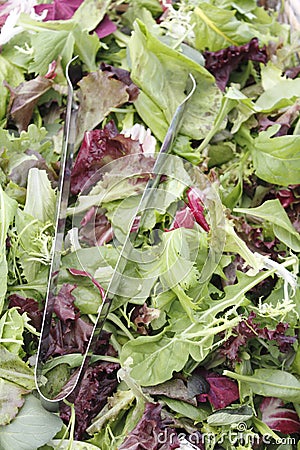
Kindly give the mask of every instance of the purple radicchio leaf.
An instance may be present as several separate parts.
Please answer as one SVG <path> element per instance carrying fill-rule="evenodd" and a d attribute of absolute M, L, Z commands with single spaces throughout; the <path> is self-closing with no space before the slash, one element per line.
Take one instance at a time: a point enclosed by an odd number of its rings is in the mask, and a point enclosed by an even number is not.
<path fill-rule="evenodd" d="M 83 0 L 54 0 L 54 3 L 49 3 L 37 5 L 34 6 L 35 12 L 40 15 L 44 13 L 45 14 L 44 21 L 61 20 L 66 20 L 71 19 L 76 11 L 83 2 Z M 105 37 L 115 32 L 117 28 L 115 24 L 111 21 L 107 15 L 105 15 L 101 22 L 98 25 L 95 30 L 94 30 L 100 39 Z"/>
<path fill-rule="evenodd" d="M 252 61 L 267 63 L 267 56 L 266 47 L 259 49 L 259 43 L 257 38 L 253 38 L 249 43 L 238 46 L 230 46 L 224 49 L 214 52 L 208 51 L 204 52 L 205 62 L 205 68 L 215 76 L 216 82 L 219 88 L 224 91 L 232 71 L 236 70 L 240 63 L 251 60 Z"/>
<path fill-rule="evenodd" d="M 180 443 L 175 430 L 169 426 L 171 421 L 162 419 L 161 414 L 162 406 L 158 403 L 146 403 L 144 414 L 136 426 L 129 434 L 119 448 L 119 450 L 172 450 L 180 447 Z"/>
<path fill-rule="evenodd" d="M 237 383 L 227 377 L 211 371 L 201 370 L 200 369 L 199 373 L 209 385 L 209 389 L 208 392 L 198 394 L 196 399 L 200 402 L 204 402 L 207 400 L 210 402 L 214 409 L 220 409 L 224 408 L 239 399 L 239 392 Z M 203 382 L 200 386 L 203 387 Z"/>
<path fill-rule="evenodd" d="M 280 432 L 284 434 L 291 434 L 296 433 L 300 434 L 300 423 L 299 418 L 297 412 L 293 409 L 285 406 L 284 402 L 280 399 L 271 397 L 265 397 L 259 407 L 262 415 L 262 421 L 268 425 L 272 430 Z"/>

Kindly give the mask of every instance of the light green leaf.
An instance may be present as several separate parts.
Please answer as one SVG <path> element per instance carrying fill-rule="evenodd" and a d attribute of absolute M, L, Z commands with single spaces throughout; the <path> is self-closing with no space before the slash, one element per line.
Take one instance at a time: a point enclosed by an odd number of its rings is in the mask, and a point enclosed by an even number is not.
<path fill-rule="evenodd" d="M 287 402 L 293 402 L 300 403 L 300 381 L 295 376 L 288 372 L 274 369 L 256 369 L 253 375 L 243 375 L 225 370 L 223 374 L 240 382 L 245 383 L 251 388 L 254 394 L 270 397 L 279 398 Z"/>
<path fill-rule="evenodd" d="M 233 253 L 234 254 L 239 254 L 244 259 L 247 264 L 254 269 L 255 274 L 263 268 L 263 264 L 259 261 L 247 246 L 243 240 L 236 234 L 233 224 L 228 220 L 226 220 L 225 228 L 226 232 L 226 240 L 225 244 L 224 251 Z"/>
<path fill-rule="evenodd" d="M 266 132 L 260 132 L 257 138 L 254 139 L 251 150 L 255 172 L 258 177 L 270 183 L 273 183 L 278 185 L 287 186 L 290 184 L 298 184 L 300 177 L 300 136 L 296 135 L 289 135 L 277 137 L 271 137 L 277 132 L 281 125 L 270 127 Z"/>
<path fill-rule="evenodd" d="M 122 348 L 120 358 L 122 366 L 129 356 L 133 359 L 133 366 L 131 372 L 131 376 L 142 386 L 156 385 L 170 379 L 174 371 L 180 371 L 184 366 L 189 356 L 188 349 L 189 344 L 177 338 L 169 338 L 161 334 L 154 336 L 142 336 L 126 343 Z"/>
<path fill-rule="evenodd" d="M 278 199 L 265 201 L 261 206 L 254 208 L 235 208 L 234 211 L 238 213 L 247 214 L 254 217 L 258 217 L 262 219 L 267 221 L 273 225 L 273 230 L 276 237 L 285 244 L 289 247 L 296 252 L 300 252 L 300 236 L 291 223 L 289 218 L 283 207 Z"/>
<path fill-rule="evenodd" d="M 6 241 L 8 229 L 13 220 L 16 210 L 17 206 L 17 202 L 9 197 L 3 190 L 0 184 L 0 314 L 2 311 L 5 297 L 7 289 L 7 280 L 8 270 L 6 256 Z"/>
<path fill-rule="evenodd" d="M 24 404 L 24 400 L 23 395 L 27 393 L 28 391 L 21 387 L 15 384 L 0 378 L 0 426 L 7 425 L 17 414 L 20 407 Z"/>
<path fill-rule="evenodd" d="M 172 399 L 163 395 L 161 398 L 166 405 L 172 410 L 180 417 L 187 417 L 196 422 L 200 422 L 205 421 L 209 414 L 209 408 L 205 405 L 201 405 L 200 407 L 196 407 L 191 404 L 185 402 L 180 400 Z"/>
<path fill-rule="evenodd" d="M 15 419 L 1 431 L 0 438 L 0 446 L 2 450 L 10 450 L 14 449 L 23 450 L 33 450 L 47 443 L 62 427 L 63 423 L 59 417 L 45 410 L 38 399 L 32 395 L 27 396 L 24 405 Z"/>
<path fill-rule="evenodd" d="M 96 55 L 100 47 L 100 42 L 98 37 L 96 33 L 90 35 L 88 31 L 83 31 L 78 27 L 76 27 L 73 32 L 75 40 L 74 45 L 74 54 L 78 55 L 80 59 L 86 66 L 89 71 L 97 70 L 97 66 L 95 60 Z"/>
<path fill-rule="evenodd" d="M 231 45 L 237 45 L 240 43 L 235 40 L 237 29 L 240 24 L 235 15 L 235 11 L 231 11 L 211 5 L 207 3 L 201 3 L 194 9 L 193 21 L 196 25 L 195 29 L 196 37 L 196 48 L 203 50 L 208 47 L 212 51 L 216 51 Z M 245 35 L 245 42 L 251 39 Z"/>
<path fill-rule="evenodd" d="M 17 308 L 11 308 L 0 318 L 0 343 L 9 351 L 14 354 L 18 355 L 22 345 L 23 345 L 23 341 L 24 321 L 21 315 L 18 313 Z"/>
<path fill-rule="evenodd" d="M 281 78 L 276 84 L 267 88 L 264 93 L 260 95 L 255 104 L 256 108 L 260 111 L 265 113 L 269 112 L 290 106 L 294 104 L 296 99 L 300 97 L 300 79 Z"/>
<path fill-rule="evenodd" d="M 252 408 L 246 405 L 239 408 L 227 408 L 219 410 L 210 415 L 207 419 L 208 424 L 215 426 L 219 426 L 239 424 L 239 423 L 244 422 L 252 418 L 253 414 Z"/>
<path fill-rule="evenodd" d="M 81 441 L 72 441 L 64 439 L 65 440 L 54 439 L 47 443 L 49 445 L 53 445 L 54 449 L 65 450 L 99 450 L 99 447 L 94 445 L 93 444 Z"/>
<path fill-rule="evenodd" d="M 9 91 L 4 85 L 4 81 L 8 83 L 11 87 L 15 87 L 24 81 L 24 77 L 22 72 L 19 68 L 12 64 L 5 58 L 0 54 L 0 121 L 6 117 L 7 111 L 6 109 L 9 97 L 10 96 Z"/>
<path fill-rule="evenodd" d="M 55 193 L 48 178 L 45 170 L 40 170 L 36 168 L 32 168 L 29 172 L 28 176 L 27 191 L 27 195 L 24 210 L 25 213 L 30 215 L 41 222 L 44 223 L 48 221 L 52 222 L 54 221 L 55 213 L 56 198 Z"/>
<path fill-rule="evenodd" d="M 11 353 L 4 347 L 0 344 L 0 358 L 1 362 L 0 371 L 0 377 L 4 379 L 15 383 L 29 390 L 33 390 L 35 388 L 35 384 L 33 370 L 15 354 Z"/>
<path fill-rule="evenodd" d="M 47 73 L 48 67 L 51 62 L 61 56 L 63 66 L 65 67 L 69 60 L 72 58 L 75 41 L 75 39 L 71 29 L 63 29 L 61 30 L 42 30 L 32 35 L 31 40 L 33 48 L 35 49 L 34 54 L 34 61 L 30 64 L 29 69 L 31 71 L 43 75 Z"/>
<path fill-rule="evenodd" d="M 92 424 L 88 427 L 87 431 L 90 435 L 100 431 L 106 422 L 113 420 L 115 420 L 122 411 L 127 410 L 131 405 L 135 399 L 135 396 L 132 390 L 126 390 L 124 391 L 117 391 L 114 396 L 110 398 L 108 403 L 93 420 Z"/>
<path fill-rule="evenodd" d="M 84 30 L 90 31 L 94 30 L 104 17 L 105 13 L 107 12 L 109 7 L 111 3 L 111 0 L 84 0 L 72 17 L 72 20 L 76 22 Z"/>
<path fill-rule="evenodd" d="M 196 90 L 187 106 L 185 117 L 181 129 L 181 133 L 196 139 L 204 138 L 211 128 L 220 107 L 222 95 L 214 83 L 214 79 L 209 72 L 200 65 L 164 44 L 151 34 L 142 22 L 136 21 L 133 32 L 128 45 L 131 63 L 131 76 L 133 80 L 150 100 L 146 100 L 149 106 L 153 102 L 156 106 L 154 113 L 161 123 L 163 116 L 167 126 L 168 126 L 178 105 L 185 97 L 186 83 L 190 72 L 194 76 L 197 84 Z M 152 129 L 152 111 L 145 108 L 139 108 L 139 113 L 145 113 L 142 118 L 148 126 Z M 157 135 L 162 135 L 162 129 L 160 125 L 158 130 L 153 132 Z M 164 114 L 159 117 L 157 107 Z"/>

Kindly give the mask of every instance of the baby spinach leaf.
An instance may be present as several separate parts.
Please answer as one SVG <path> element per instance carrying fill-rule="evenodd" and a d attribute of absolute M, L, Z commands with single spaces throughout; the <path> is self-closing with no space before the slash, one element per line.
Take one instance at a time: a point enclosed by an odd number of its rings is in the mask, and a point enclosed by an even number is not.
<path fill-rule="evenodd" d="M 170 379 L 174 371 L 180 371 L 184 366 L 187 361 L 189 354 L 189 344 L 178 338 L 169 338 L 162 333 L 155 336 L 142 336 L 126 343 L 122 348 L 120 356 L 120 360 L 123 365 L 128 357 L 133 358 L 133 367 L 131 371 L 131 376 L 142 386 L 149 386 L 161 383 Z"/>
<path fill-rule="evenodd" d="M 298 184 L 300 177 L 300 135 L 288 135 L 276 137 L 273 137 L 275 133 L 279 130 L 280 125 L 271 126 L 267 131 L 262 132 L 254 139 L 251 151 L 253 160 L 253 165 L 257 176 L 263 180 L 275 184 L 285 186 L 292 184 Z"/>
<path fill-rule="evenodd" d="M 45 410 L 38 399 L 32 395 L 28 395 L 26 399 L 25 403 L 15 419 L 1 431 L 0 438 L 0 445 L 1 449 L 6 450 L 16 449 L 21 450 L 33 450 L 47 443 L 50 439 L 54 437 L 61 428 L 63 423 L 59 417 Z"/>

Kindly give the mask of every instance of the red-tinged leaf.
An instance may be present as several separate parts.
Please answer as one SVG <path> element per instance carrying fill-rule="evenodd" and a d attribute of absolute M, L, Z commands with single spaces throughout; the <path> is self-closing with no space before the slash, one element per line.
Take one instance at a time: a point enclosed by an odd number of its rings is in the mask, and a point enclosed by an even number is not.
<path fill-rule="evenodd" d="M 262 339 L 275 341 L 282 352 L 286 352 L 289 350 L 296 340 L 296 336 L 287 336 L 286 333 L 289 327 L 288 323 L 279 322 L 274 330 L 271 330 L 266 327 L 261 328 L 258 323 L 255 322 L 256 314 L 252 311 L 246 319 L 241 321 L 233 330 L 232 336 L 223 344 L 220 350 L 220 353 L 232 361 L 240 361 L 239 354 L 240 349 L 245 347 L 251 339 L 259 338 Z"/>
<path fill-rule="evenodd" d="M 37 77 L 31 80 L 23 82 L 16 88 L 13 88 L 5 82 L 5 86 L 10 90 L 11 95 L 8 107 L 8 112 L 18 128 L 19 131 L 27 130 L 29 124 L 31 120 L 34 109 L 38 102 L 41 96 L 47 92 L 52 87 L 53 83 L 52 79 L 54 75 L 53 66 L 53 62 L 47 74 L 47 77 L 38 75 Z"/>
<path fill-rule="evenodd" d="M 105 15 L 103 19 L 100 23 L 96 28 L 95 30 L 94 30 L 100 39 L 105 37 L 113 33 L 117 30 L 117 26 L 111 21 L 107 15 Z"/>
<path fill-rule="evenodd" d="M 81 276 L 88 277 L 96 287 L 99 291 L 100 294 L 102 298 L 103 301 L 105 297 L 105 291 L 98 281 L 88 272 L 83 270 L 79 270 L 74 268 L 70 268 L 68 269 L 71 274 L 75 276 Z"/>
<path fill-rule="evenodd" d="M 69 401 L 74 403 L 75 409 L 75 415 L 76 419 L 75 424 L 75 431 L 74 436 L 76 440 L 81 440 L 86 429 L 90 424 L 92 419 L 99 413 L 106 403 L 108 397 L 112 396 L 118 384 L 117 376 L 117 372 L 119 368 L 119 364 L 113 363 L 101 362 L 96 365 L 88 367 L 80 384 L 76 391 L 68 397 Z M 71 415 L 71 411 L 69 406 L 62 402 L 60 403 L 60 416 L 68 425 Z"/>
<path fill-rule="evenodd" d="M 58 318 L 65 323 L 68 319 L 75 320 L 76 317 L 74 304 L 75 298 L 72 294 L 72 291 L 77 287 L 76 285 L 64 284 L 57 295 L 54 300 L 54 304 L 53 309 Z"/>
<path fill-rule="evenodd" d="M 215 409 L 220 409 L 224 408 L 239 399 L 239 392 L 237 383 L 229 378 L 225 376 L 212 372 L 208 372 L 203 370 L 199 373 L 209 385 L 209 389 L 208 392 L 197 395 L 197 400 L 200 402 L 205 402 L 207 399 Z"/>
<path fill-rule="evenodd" d="M 193 214 L 191 209 L 187 206 L 184 207 L 184 208 L 179 211 L 176 212 L 172 229 L 182 228 L 180 227 L 191 229 L 194 227 L 195 222 L 195 218 Z"/>
<path fill-rule="evenodd" d="M 102 62 L 100 66 L 101 70 L 105 72 L 108 72 L 112 74 L 111 76 L 116 79 L 122 82 L 127 86 L 128 86 L 127 91 L 129 95 L 129 102 L 134 102 L 137 98 L 139 93 L 139 89 L 138 88 L 132 81 L 130 76 L 130 72 L 124 69 L 115 67 L 106 63 Z"/>
<path fill-rule="evenodd" d="M 31 298 L 26 298 L 22 297 L 17 294 L 12 294 L 14 295 L 9 296 L 9 306 L 10 308 L 14 307 L 18 307 L 21 315 L 26 312 L 31 321 L 31 323 L 37 331 L 41 331 L 42 315 L 42 311 L 39 307 L 39 305 L 37 301 Z"/>
<path fill-rule="evenodd" d="M 2 378 L 0 378 L 0 426 L 4 426 L 11 422 L 15 417 L 18 413 L 19 409 L 23 406 L 25 400 L 23 396 L 29 391 L 18 385 Z"/>
<path fill-rule="evenodd" d="M 199 190 L 193 187 L 188 189 L 187 193 L 188 201 L 188 205 L 190 208 L 195 219 L 200 226 L 207 232 L 211 229 L 210 228 L 206 220 L 204 213 L 204 208 L 203 204 Z"/>
<path fill-rule="evenodd" d="M 101 246 L 109 242 L 113 239 L 114 235 L 113 229 L 103 210 L 92 207 L 85 215 L 80 224 L 79 236 L 81 240 L 87 243 L 91 246 Z"/>
<path fill-rule="evenodd" d="M 43 21 L 56 20 L 66 20 L 70 19 L 81 4 L 82 4 L 83 0 L 54 0 L 54 3 L 48 3 L 44 4 L 36 5 L 34 7 L 36 14 L 41 14 L 45 11 L 47 11 L 47 14 Z"/>
<path fill-rule="evenodd" d="M 146 403 L 145 410 L 143 416 L 136 426 L 129 434 L 119 448 L 119 450 L 172 450 L 180 447 L 180 443 L 175 430 L 171 428 L 167 422 L 162 420 L 161 415 L 162 406 L 158 403 Z M 162 439 L 158 439 L 160 435 Z"/>
<path fill-rule="evenodd" d="M 215 76 L 218 87 L 223 91 L 225 90 L 231 72 L 238 68 L 241 63 L 249 60 L 258 62 L 267 63 L 267 58 L 266 47 L 259 49 L 259 43 L 257 38 L 253 38 L 249 43 L 238 46 L 231 46 L 215 52 L 208 51 L 204 52 L 205 62 L 205 68 Z"/>
<path fill-rule="evenodd" d="M 265 397 L 259 407 L 262 414 L 262 421 L 268 425 L 272 430 L 280 432 L 287 435 L 291 434 L 296 433 L 300 434 L 300 423 L 298 415 L 295 410 L 284 406 L 284 402 L 278 398 L 269 397 Z"/>
<path fill-rule="evenodd" d="M 93 130 L 85 133 L 83 142 L 77 156 L 71 176 L 71 190 L 72 194 L 77 194 L 84 189 L 87 190 L 90 185 L 90 180 L 94 175 L 93 184 L 96 181 L 95 176 L 102 167 L 112 161 L 122 157 L 122 156 L 137 153 L 142 153 L 141 147 L 138 141 L 134 141 L 119 133 L 114 123 L 111 121 L 101 130 Z M 117 83 L 121 83 L 119 81 L 115 80 Z"/>

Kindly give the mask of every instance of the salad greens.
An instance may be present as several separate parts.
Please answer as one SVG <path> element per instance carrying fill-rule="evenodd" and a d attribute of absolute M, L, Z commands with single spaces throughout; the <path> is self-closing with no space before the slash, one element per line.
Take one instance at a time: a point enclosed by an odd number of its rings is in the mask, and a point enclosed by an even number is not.
<path fill-rule="evenodd" d="M 20 1 L 10 0 L 0 5 L 0 421 L 0 447 L 4 450 L 98 449 L 105 450 L 169 450 L 173 449 L 230 450 L 299 450 L 300 419 L 299 274 L 300 232 L 300 100 L 299 33 L 280 21 L 280 10 L 264 9 L 256 0 L 179 0 L 86 0 Z M 37 395 L 34 374 L 51 258 L 67 92 L 66 65 L 74 55 L 70 76 L 78 105 L 76 146 L 60 270 L 41 389 L 46 397 L 55 398 L 78 373 L 98 312 L 118 260 L 126 235 L 130 233 L 131 248 L 106 321 L 98 338 L 91 361 L 75 391 L 51 410 Z M 136 217 L 136 210 L 153 169 L 155 157 L 178 105 L 184 98 L 188 74 L 195 76 L 197 88 L 187 108 L 170 156 L 166 155 L 159 185 L 144 212 Z"/>

